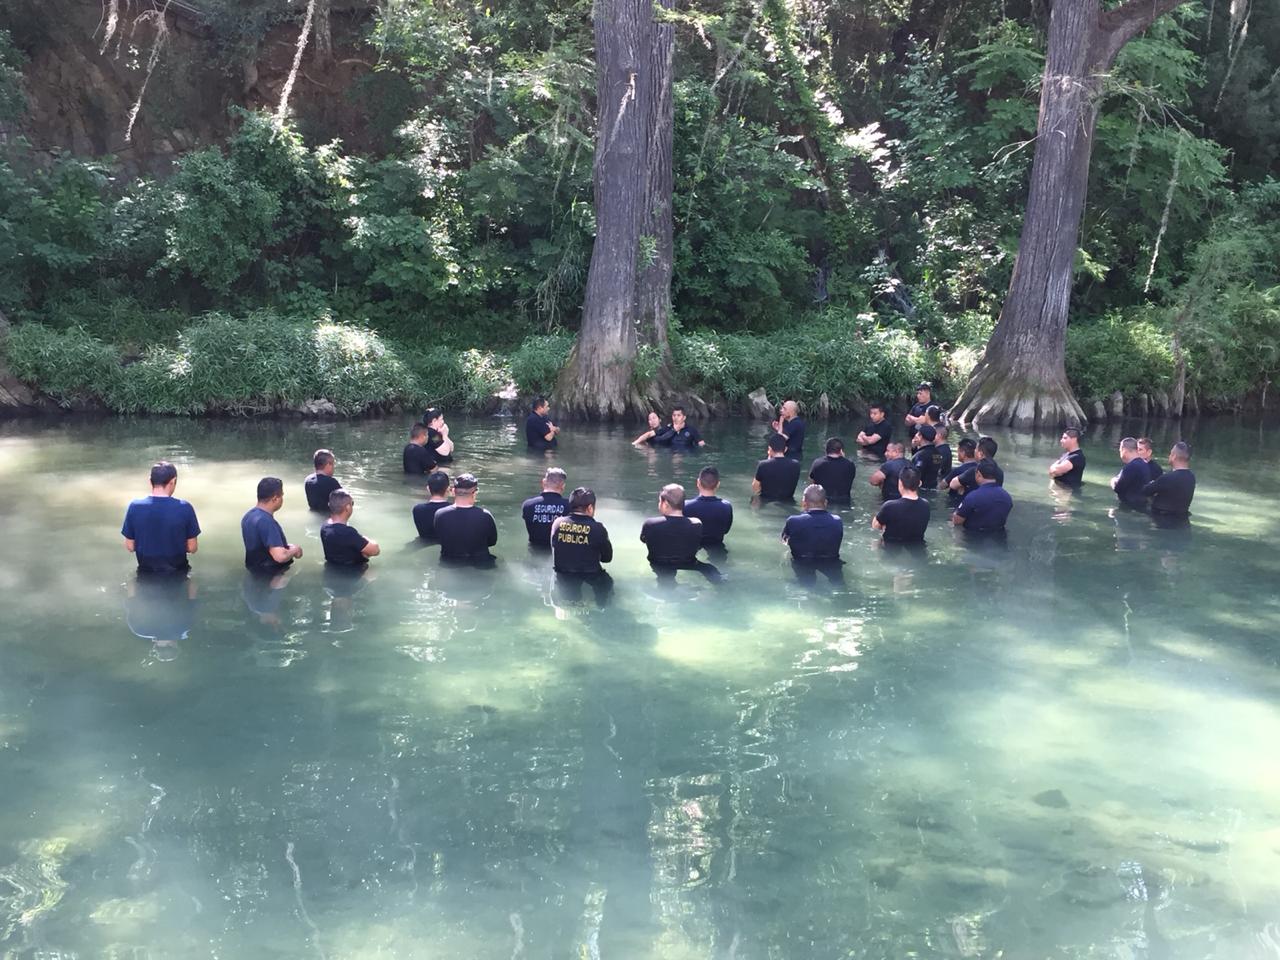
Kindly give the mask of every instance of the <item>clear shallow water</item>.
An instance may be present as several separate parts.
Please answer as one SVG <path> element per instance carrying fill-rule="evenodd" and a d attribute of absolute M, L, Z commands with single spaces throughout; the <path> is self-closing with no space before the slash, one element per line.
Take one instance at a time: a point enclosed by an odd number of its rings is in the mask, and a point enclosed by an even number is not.
<path fill-rule="evenodd" d="M 997 434 L 1015 508 L 1007 546 L 966 544 L 938 504 L 924 552 L 884 551 L 866 526 L 876 504 L 862 465 L 846 527 L 844 582 L 799 583 L 776 536 L 790 507 L 749 508 L 749 479 L 765 432 L 755 423 L 711 423 L 705 455 L 632 451 L 629 429 L 575 428 L 554 460 L 595 489 L 617 549 L 610 602 L 568 598 L 553 583 L 545 555 L 529 552 L 517 510 L 547 462 L 520 449 L 514 422 L 455 421 L 459 469 L 473 470 L 501 531 L 495 571 L 441 570 L 433 549 L 413 543 L 410 510 L 421 494 L 398 473 L 401 424 L 313 425 L 149 421 L 0 426 L 0 857 L 0 957 L 539 958 L 1270 958 L 1280 956 L 1280 679 L 1275 433 L 1209 420 L 1192 429 L 1200 486 L 1191 530 L 1155 530 L 1143 516 L 1109 517 L 1116 428 L 1089 439 L 1087 485 L 1077 494 L 1051 490 L 1043 471 L 1057 437 Z M 738 514 L 717 585 L 691 571 L 659 584 L 636 537 L 662 482 L 691 479 L 703 462 L 718 462 Z M 147 466 L 172 458 L 204 528 L 189 597 L 138 594 L 118 533 L 124 503 L 145 491 Z M 339 476 L 358 499 L 353 523 L 384 546 L 369 580 L 352 597 L 323 576 L 317 527 L 300 491 L 313 448 L 324 444 L 339 454 Z M 278 595 L 244 593 L 238 523 L 262 474 L 287 478 L 283 526 L 308 552 Z M 174 648 L 134 636 L 141 633 L 190 631 Z M 1174 428 L 1152 426 L 1161 450 Z M 828 430 L 811 426 L 811 454 Z"/>

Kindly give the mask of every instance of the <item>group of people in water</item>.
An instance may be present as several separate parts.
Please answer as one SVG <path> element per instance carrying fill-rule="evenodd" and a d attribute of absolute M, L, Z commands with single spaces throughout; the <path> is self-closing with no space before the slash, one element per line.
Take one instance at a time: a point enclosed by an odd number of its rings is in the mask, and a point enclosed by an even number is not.
<path fill-rule="evenodd" d="M 923 492 L 939 491 L 952 505 L 951 524 L 977 534 L 1001 533 L 1013 508 L 993 437 L 962 438 L 952 451 L 949 428 L 927 382 L 921 384 L 904 422 L 906 441 L 895 440 L 885 404 L 873 404 L 855 443 L 878 464 L 868 480 L 881 501 L 871 524 L 886 542 L 922 542 L 933 512 Z M 412 427 L 401 457 L 405 475 L 425 477 L 428 499 L 412 507 L 412 519 L 420 539 L 440 545 L 442 560 L 491 561 L 499 530 L 491 512 L 477 505 L 478 481 L 470 472 L 452 476 L 440 467 L 451 462 L 455 447 L 442 411 L 433 407 Z M 543 473 L 540 492 L 521 505 L 530 545 L 548 549 L 555 572 L 571 576 L 598 577 L 614 555 L 608 531 L 596 517 L 597 497 L 592 489 L 580 486 L 567 493 L 566 471 L 553 465 Z M 733 525 L 733 505 L 719 495 L 720 472 L 708 465 L 697 474 L 695 498 L 676 482 L 661 487 L 657 515 L 644 521 L 638 534 L 654 567 L 677 568 L 698 565 L 698 551 L 722 546 Z M 151 494 L 129 504 L 121 531 L 126 545 L 143 573 L 184 573 L 201 531 L 192 505 L 174 496 L 178 470 L 163 460 L 151 467 Z M 826 439 L 824 454 L 811 462 L 801 497 L 803 511 L 786 519 L 780 535 L 796 561 L 838 561 L 844 532 L 843 519 L 828 507 L 851 501 L 857 468 L 840 437 Z M 1118 446 L 1123 467 L 1110 483 L 1120 503 L 1168 518 L 1187 518 L 1195 488 L 1187 443 L 1174 443 L 1166 472 L 1155 459 L 1149 439 L 1124 438 Z M 329 449 L 315 451 L 312 474 L 302 484 L 309 507 L 328 516 L 319 534 L 327 565 L 361 569 L 381 548 L 350 524 L 355 501 L 334 476 L 336 458 Z M 794 400 L 781 405 L 752 481 L 753 494 L 763 501 L 793 502 L 801 477 L 806 425 Z M 284 482 L 267 476 L 258 483 L 256 503 L 240 521 L 247 569 L 275 575 L 303 556 L 302 548 L 288 540 L 276 516 L 284 501 Z M 707 443 L 677 405 L 666 424 L 655 412 L 634 444 L 697 450 Z M 1082 482 L 1086 463 L 1075 428 L 1061 433 L 1062 454 L 1046 471 L 1054 483 L 1076 487 Z M 550 419 L 547 401 L 539 396 L 526 419 L 526 443 L 534 450 L 555 450 L 561 429 Z"/>

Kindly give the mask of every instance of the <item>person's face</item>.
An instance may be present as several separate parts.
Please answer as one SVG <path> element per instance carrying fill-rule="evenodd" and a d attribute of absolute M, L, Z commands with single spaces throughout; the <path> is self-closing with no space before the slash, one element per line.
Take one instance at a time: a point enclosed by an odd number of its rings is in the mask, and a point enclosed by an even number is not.
<path fill-rule="evenodd" d="M 676 410 L 672 414 L 672 425 L 677 431 L 683 428 L 686 422 L 686 417 L 683 411 Z"/>
<path fill-rule="evenodd" d="M 659 428 L 661 421 L 659 415 L 655 412 L 650 412 L 648 416 L 648 425 L 650 429 L 655 429 Z"/>
<path fill-rule="evenodd" d="M 429 422 L 428 426 L 438 431 L 444 424 L 444 418 L 442 414 Z"/>
<path fill-rule="evenodd" d="M 268 502 L 270 512 L 274 512 L 281 508 L 283 504 L 283 493 L 279 493 L 273 497 Z"/>
<path fill-rule="evenodd" d="M 918 390 L 916 395 L 918 403 L 926 404 L 931 401 L 931 391 L 923 389 Z"/>
<path fill-rule="evenodd" d="M 870 411 L 870 418 L 873 423 L 879 423 L 883 421 L 885 415 L 883 410 L 878 408 L 872 408 Z"/>
<path fill-rule="evenodd" d="M 1060 438 L 1060 445 L 1063 450 L 1068 451 L 1072 450 L 1072 445 L 1073 439 L 1064 432 Z"/>
<path fill-rule="evenodd" d="M 535 408 L 535 413 L 541 416 L 546 416 L 549 410 L 549 404 L 543 404 Z"/>
<path fill-rule="evenodd" d="M 1128 464 L 1137 454 L 1136 450 L 1129 450 L 1121 447 L 1119 451 L 1122 462 Z"/>
<path fill-rule="evenodd" d="M 1138 454 L 1141 458 L 1149 460 L 1153 454 L 1152 448 L 1148 446 L 1140 444 L 1138 448 Z"/>

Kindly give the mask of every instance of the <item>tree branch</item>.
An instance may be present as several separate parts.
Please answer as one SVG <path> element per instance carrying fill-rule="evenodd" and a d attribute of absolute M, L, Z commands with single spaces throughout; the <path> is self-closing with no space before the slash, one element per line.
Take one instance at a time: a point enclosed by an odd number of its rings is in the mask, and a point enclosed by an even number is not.
<path fill-rule="evenodd" d="M 1126 0 L 1121 5 L 1101 13 L 1099 20 L 1099 39 L 1104 55 L 1102 65 L 1109 67 L 1125 44 L 1152 25 L 1155 20 L 1179 6 L 1186 0 Z"/>

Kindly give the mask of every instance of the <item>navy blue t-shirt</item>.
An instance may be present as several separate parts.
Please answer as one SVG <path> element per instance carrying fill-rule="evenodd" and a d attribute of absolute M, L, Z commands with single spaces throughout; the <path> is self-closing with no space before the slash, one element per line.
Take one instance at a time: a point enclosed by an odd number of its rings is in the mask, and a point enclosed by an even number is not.
<path fill-rule="evenodd" d="M 122 527 L 122 536 L 135 542 L 135 555 L 139 571 L 151 573 L 183 572 L 189 568 L 185 541 L 198 537 L 201 532 L 194 509 L 187 501 L 175 497 L 159 496 L 147 496 L 132 501 L 127 508 Z"/>
<path fill-rule="evenodd" d="M 526 435 L 528 447 L 535 449 L 551 449 L 556 448 L 558 437 L 553 436 L 551 440 L 547 440 L 546 436 L 550 431 L 551 422 L 548 417 L 531 412 L 526 419 Z"/>
<path fill-rule="evenodd" d="M 952 469 L 953 463 L 953 452 L 951 446 L 946 443 L 934 444 L 939 458 L 938 476 L 939 480 L 949 475 Z"/>
<path fill-rule="evenodd" d="M 369 542 L 356 529 L 345 523 L 330 521 L 321 528 L 320 535 L 326 563 L 351 566 L 367 564 L 368 560 L 361 552 Z"/>
<path fill-rule="evenodd" d="M 822 486 L 830 500 L 847 500 L 851 498 L 851 490 L 856 474 L 856 465 L 845 456 L 823 456 L 813 461 L 809 474 L 810 480 Z"/>
<path fill-rule="evenodd" d="M 933 405 L 932 400 L 927 403 L 914 403 L 909 410 L 909 415 L 915 417 L 923 417 L 929 406 Z M 909 430 L 909 436 L 913 437 L 918 433 L 920 424 L 911 424 Z"/>
<path fill-rule="evenodd" d="M 728 500 L 715 496 L 700 495 L 686 502 L 683 511 L 686 516 L 698 519 L 702 522 L 702 545 L 718 545 L 723 543 L 724 536 L 729 532 L 733 522 L 733 508 Z"/>
<path fill-rule="evenodd" d="M 1190 469 L 1182 468 L 1163 472 L 1144 487 L 1144 495 L 1151 498 L 1151 509 L 1154 514 L 1181 517 L 1188 516 L 1196 485 L 1196 478 Z"/>
<path fill-rule="evenodd" d="M 679 431 L 672 426 L 663 428 L 653 438 L 654 443 L 661 445 L 667 445 L 677 449 L 688 449 L 697 447 L 702 441 L 700 433 L 696 428 L 686 423 Z"/>
<path fill-rule="evenodd" d="M 800 464 L 796 460 L 785 457 L 774 457 L 759 461 L 755 475 L 755 479 L 760 482 L 760 495 L 763 500 L 785 501 L 793 500 L 800 475 Z"/>
<path fill-rule="evenodd" d="M 1146 500 L 1143 491 L 1146 485 L 1151 479 L 1147 462 L 1138 457 L 1134 457 L 1122 467 L 1114 489 L 1119 500 L 1129 505 L 1141 508 L 1146 506 Z"/>
<path fill-rule="evenodd" d="M 567 512 L 568 502 L 560 493 L 546 491 L 524 501 L 522 505 L 522 514 L 530 543 L 540 546 L 550 546 L 551 526 L 556 519 Z"/>
<path fill-rule="evenodd" d="M 286 547 L 288 543 L 282 528 L 271 513 L 256 505 L 241 518 L 242 536 L 245 549 L 245 567 L 254 571 L 269 572 L 283 570 L 291 564 L 292 559 L 281 564 L 271 558 L 269 547 Z"/>
<path fill-rule="evenodd" d="M 979 532 L 1003 530 L 1008 516 L 1014 504 L 1009 493 L 996 483 L 985 483 L 966 494 L 956 510 L 957 514 L 965 519 L 964 529 Z"/>
<path fill-rule="evenodd" d="M 331 476 L 323 474 L 313 473 L 307 477 L 304 483 L 304 489 L 308 505 L 310 510 L 327 512 L 330 493 L 341 489 L 341 483 Z"/>
<path fill-rule="evenodd" d="M 931 512 L 929 503 L 923 497 L 911 498 L 900 497 L 883 503 L 875 518 L 883 526 L 883 540 L 891 542 L 915 542 L 922 541 L 930 519 Z"/>
<path fill-rule="evenodd" d="M 843 523 L 840 517 L 824 509 L 813 509 L 788 518 L 781 534 L 787 543 L 794 559 L 807 560 L 822 560 L 837 559 L 843 535 Z"/>
<path fill-rule="evenodd" d="M 417 504 L 412 508 L 412 517 L 419 536 L 424 539 L 435 540 L 434 518 L 437 512 L 451 504 L 446 500 L 440 501 L 429 501 Z"/>
<path fill-rule="evenodd" d="M 797 461 L 802 459 L 806 427 L 806 423 L 802 418 L 797 416 L 787 421 L 781 425 L 781 433 L 787 437 L 786 457 Z"/>
<path fill-rule="evenodd" d="M 1156 459 L 1154 457 L 1146 461 L 1149 475 L 1149 482 L 1153 481 L 1161 476 L 1165 472 Z"/>
<path fill-rule="evenodd" d="M 495 520 L 487 510 L 476 506 L 462 507 L 451 505 L 435 513 L 434 526 L 435 538 L 441 543 L 441 559 L 474 560 L 492 559 L 488 549 L 497 544 L 498 533 Z"/>
<path fill-rule="evenodd" d="M 898 482 L 901 471 L 911 464 L 904 458 L 898 458 L 885 461 L 880 467 L 883 477 L 881 484 L 881 490 L 882 502 L 897 499 L 900 495 Z"/>
<path fill-rule="evenodd" d="M 402 454 L 403 472 L 407 474 L 416 475 L 428 474 L 435 470 L 437 464 L 434 454 L 427 447 L 414 443 L 410 443 L 405 446 Z"/>
<path fill-rule="evenodd" d="M 976 469 L 979 461 L 976 459 L 963 465 L 963 471 L 959 475 L 960 480 L 966 494 L 978 487 Z M 988 462 L 995 466 L 995 486 L 1003 487 L 1003 471 L 993 459 L 988 458 Z"/>

